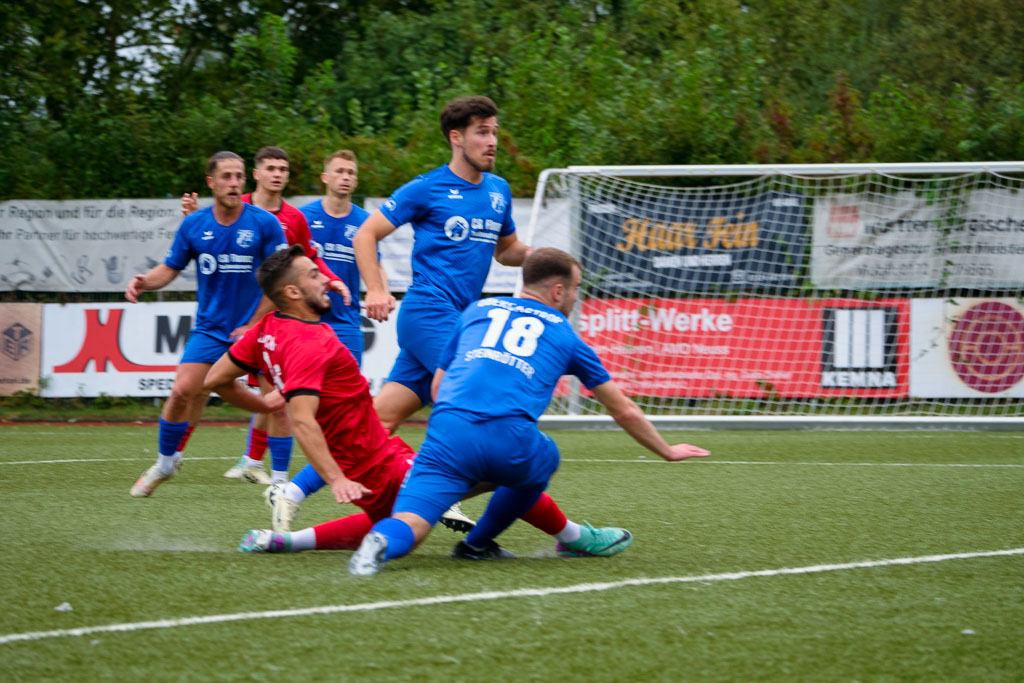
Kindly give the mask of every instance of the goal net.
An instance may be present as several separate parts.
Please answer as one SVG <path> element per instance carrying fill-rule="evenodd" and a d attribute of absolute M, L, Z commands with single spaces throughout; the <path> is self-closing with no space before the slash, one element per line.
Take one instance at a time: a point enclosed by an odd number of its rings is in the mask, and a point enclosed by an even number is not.
<path fill-rule="evenodd" d="M 561 247 L 580 259 L 585 274 L 574 322 L 583 339 L 595 349 L 619 386 L 650 415 L 686 423 L 720 420 L 770 426 L 791 422 L 941 425 L 977 423 L 1024 429 L 1024 162 L 985 163 L 769 166 L 581 167 L 545 170 L 539 180 L 526 240 L 529 245 Z M 607 421 L 601 406 L 577 383 L 564 378 L 548 413 L 578 421 Z"/>

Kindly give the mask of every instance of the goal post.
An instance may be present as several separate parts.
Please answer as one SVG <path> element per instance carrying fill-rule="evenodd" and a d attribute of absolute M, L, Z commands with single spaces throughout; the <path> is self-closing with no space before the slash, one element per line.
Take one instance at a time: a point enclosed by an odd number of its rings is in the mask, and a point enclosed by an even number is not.
<path fill-rule="evenodd" d="M 658 424 L 683 428 L 750 427 L 1024 429 L 1024 162 L 967 163 L 653 166 L 577 166 L 541 172 L 524 240 L 532 246 L 554 246 L 571 252 L 584 267 L 584 282 L 573 322 L 584 340 L 596 350 L 618 384 Z M 545 424 L 590 427 L 611 424 L 602 407 L 576 382 L 564 379 L 544 419 Z"/>

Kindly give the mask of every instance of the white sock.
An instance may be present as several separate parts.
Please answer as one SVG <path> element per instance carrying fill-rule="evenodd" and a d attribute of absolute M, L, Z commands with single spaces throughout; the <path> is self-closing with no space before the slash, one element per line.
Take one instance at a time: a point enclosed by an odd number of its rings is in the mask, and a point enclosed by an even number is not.
<path fill-rule="evenodd" d="M 313 527 L 309 527 L 295 532 L 291 532 L 291 548 L 292 552 L 297 552 L 316 549 L 316 536 Z"/>
<path fill-rule="evenodd" d="M 284 483 L 288 482 L 288 470 L 272 470 L 271 475 L 271 484 Z"/>
<path fill-rule="evenodd" d="M 244 459 L 244 466 L 247 467 L 259 466 L 262 467 L 262 461 L 253 459 L 245 454 Z"/>
<path fill-rule="evenodd" d="M 560 533 L 554 535 L 559 542 L 568 543 L 578 540 L 581 536 L 582 527 L 571 520 L 568 520 L 566 525 Z"/>
<path fill-rule="evenodd" d="M 173 455 L 159 455 L 156 463 L 159 471 L 163 474 L 166 475 L 173 473 L 175 465 L 181 458 L 180 452 Z"/>
<path fill-rule="evenodd" d="M 298 485 L 293 482 L 288 482 L 285 487 L 284 494 L 285 498 L 297 502 L 301 502 L 305 499 L 306 495 Z"/>

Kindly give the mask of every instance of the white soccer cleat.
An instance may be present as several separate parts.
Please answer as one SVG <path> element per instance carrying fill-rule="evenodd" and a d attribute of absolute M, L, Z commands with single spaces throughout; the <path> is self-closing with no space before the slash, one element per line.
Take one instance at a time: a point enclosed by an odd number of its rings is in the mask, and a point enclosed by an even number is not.
<path fill-rule="evenodd" d="M 148 468 L 138 480 L 132 485 L 130 492 L 130 496 L 138 498 L 145 497 L 149 497 L 158 485 L 174 477 L 180 469 L 182 461 L 178 460 L 175 464 L 171 473 L 167 474 L 163 474 L 159 469 L 158 465 L 155 464 Z"/>
<path fill-rule="evenodd" d="M 388 544 L 387 537 L 378 532 L 371 531 L 364 538 L 360 546 L 351 557 L 348 565 L 349 573 L 358 576 L 369 576 L 377 574 L 385 561 L 385 556 Z"/>
<path fill-rule="evenodd" d="M 241 456 L 239 460 L 228 470 L 222 475 L 226 478 L 235 479 L 241 479 L 253 483 L 263 485 L 267 485 L 271 484 L 271 479 L 266 473 L 261 463 L 257 464 L 250 464 L 249 459 L 245 456 Z"/>
<path fill-rule="evenodd" d="M 270 485 L 263 493 L 264 498 L 271 511 L 271 529 L 276 532 L 290 532 L 302 503 L 288 499 L 283 493 L 287 484 L 279 483 Z"/>
<path fill-rule="evenodd" d="M 444 526 L 453 531 L 461 533 L 467 533 L 475 527 L 476 522 L 462 512 L 459 501 L 443 513 L 440 521 Z"/>

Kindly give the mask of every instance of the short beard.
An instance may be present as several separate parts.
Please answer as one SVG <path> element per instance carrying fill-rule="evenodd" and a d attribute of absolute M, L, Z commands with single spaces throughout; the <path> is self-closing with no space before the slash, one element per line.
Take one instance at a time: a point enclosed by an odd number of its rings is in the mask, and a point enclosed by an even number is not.
<path fill-rule="evenodd" d="M 484 167 L 473 161 L 463 148 L 462 154 L 464 161 L 480 173 L 490 172 L 494 166 L 494 161 L 490 159 L 486 167 Z"/>
<path fill-rule="evenodd" d="M 332 306 L 329 300 L 326 304 L 320 299 L 312 300 L 307 302 L 312 310 L 318 315 L 323 315 L 331 311 Z"/>

